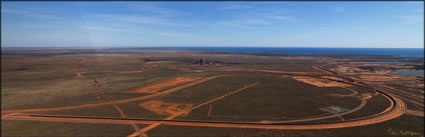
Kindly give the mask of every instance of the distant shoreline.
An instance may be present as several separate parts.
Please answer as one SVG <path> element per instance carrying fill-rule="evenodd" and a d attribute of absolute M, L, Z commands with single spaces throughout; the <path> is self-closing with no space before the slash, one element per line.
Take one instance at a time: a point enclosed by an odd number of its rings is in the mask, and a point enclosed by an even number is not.
<path fill-rule="evenodd" d="M 411 57 L 424 57 L 424 48 L 342 48 L 320 47 L 102 47 L 104 48 L 98 47 L 2 47 L 2 51 L 15 50 L 36 50 L 51 49 L 63 50 L 67 49 L 74 50 L 82 50 L 86 49 L 103 50 L 111 49 L 120 50 L 129 50 L 133 49 L 148 50 L 180 50 L 203 51 L 216 53 L 231 54 L 244 54 L 267 55 L 271 56 L 276 55 L 303 55 L 307 56 L 326 55 L 356 55 L 379 56 L 388 56 Z"/>

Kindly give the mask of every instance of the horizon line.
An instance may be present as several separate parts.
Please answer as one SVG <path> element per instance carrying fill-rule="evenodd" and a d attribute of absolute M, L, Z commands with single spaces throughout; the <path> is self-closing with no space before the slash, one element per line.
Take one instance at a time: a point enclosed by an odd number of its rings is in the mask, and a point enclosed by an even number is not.
<path fill-rule="evenodd" d="M 65 46 L 47 47 L 37 46 L 33 47 L 27 46 L 1 46 L 1 48 L 81 48 L 90 49 L 113 48 L 349 48 L 368 49 L 424 49 L 425 47 L 402 47 L 404 48 L 396 47 L 308 47 L 310 46 L 302 47 L 286 47 L 268 46 L 125 46 L 121 47 L 115 46 L 107 46 L 99 47 L 101 46 L 80 47 L 76 46 L 72 47 Z"/>

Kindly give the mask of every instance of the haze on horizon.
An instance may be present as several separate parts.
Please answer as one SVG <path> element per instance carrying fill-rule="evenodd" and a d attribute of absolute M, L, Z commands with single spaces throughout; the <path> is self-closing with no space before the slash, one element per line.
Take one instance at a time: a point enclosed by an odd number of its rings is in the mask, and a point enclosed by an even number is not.
<path fill-rule="evenodd" d="M 1 12 L 2 16 L 1 29 L 2 47 L 135 47 L 214 46 L 249 47 L 255 46 L 274 47 L 339 47 L 344 48 L 348 47 L 369 48 L 423 48 L 424 42 L 424 2 L 271 2 L 120 2 L 37 2 L 2 2 Z"/>

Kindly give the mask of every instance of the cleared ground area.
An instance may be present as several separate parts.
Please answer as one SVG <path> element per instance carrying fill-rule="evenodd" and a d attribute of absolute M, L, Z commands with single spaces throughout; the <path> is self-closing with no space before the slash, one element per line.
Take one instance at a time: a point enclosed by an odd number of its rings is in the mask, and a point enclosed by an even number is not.
<path fill-rule="evenodd" d="M 121 50 L 117 49 L 77 50 L 64 50 L 60 51 L 17 51 L 2 56 L 2 93 L 2 119 L 1 136 L 8 136 L 178 136 L 383 136 L 423 136 L 423 104 L 398 96 L 390 92 L 367 85 L 376 83 L 364 81 L 329 71 L 321 67 L 338 61 L 370 59 L 370 57 L 350 57 L 298 56 L 271 56 L 226 54 L 173 50 Z M 199 59 L 205 59 L 204 65 L 199 63 Z"/>

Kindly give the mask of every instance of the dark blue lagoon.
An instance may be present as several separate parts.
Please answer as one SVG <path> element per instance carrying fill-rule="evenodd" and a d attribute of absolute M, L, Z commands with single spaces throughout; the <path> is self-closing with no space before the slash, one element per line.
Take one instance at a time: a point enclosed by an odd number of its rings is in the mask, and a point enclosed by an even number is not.
<path fill-rule="evenodd" d="M 398 75 L 404 75 L 411 76 L 424 75 L 424 70 L 420 70 L 422 71 L 402 71 L 393 73 L 393 74 Z"/>

